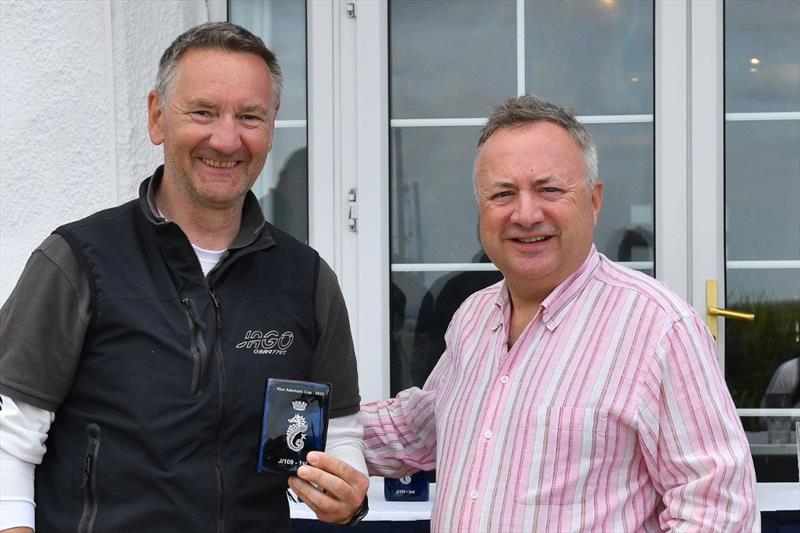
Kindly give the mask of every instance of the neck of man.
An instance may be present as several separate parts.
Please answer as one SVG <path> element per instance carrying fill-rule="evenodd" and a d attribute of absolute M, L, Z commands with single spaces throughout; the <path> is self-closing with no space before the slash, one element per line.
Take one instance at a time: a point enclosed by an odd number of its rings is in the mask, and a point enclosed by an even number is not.
<path fill-rule="evenodd" d="M 529 280 L 527 283 L 515 283 L 506 277 L 506 285 L 509 292 L 509 305 L 511 306 L 510 317 L 510 324 L 508 332 L 508 348 L 510 349 L 534 318 L 541 307 L 541 303 L 547 296 L 551 292 L 552 288 L 542 291 L 536 291 Z"/>
<path fill-rule="evenodd" d="M 527 278 L 518 278 L 512 274 L 504 275 L 509 296 L 511 312 L 508 342 L 509 349 L 523 332 L 528 325 L 537 315 L 540 310 L 542 303 L 566 278 L 554 279 L 545 278 L 534 280 Z"/>
<path fill-rule="evenodd" d="M 156 207 L 165 218 L 177 224 L 187 236 L 190 242 L 196 246 L 209 250 L 225 250 L 229 247 L 239 232 L 241 224 L 242 211 L 244 200 L 243 198 L 234 205 L 221 207 L 202 205 L 190 201 L 174 189 L 174 185 L 171 181 L 163 180 L 155 195 Z"/>

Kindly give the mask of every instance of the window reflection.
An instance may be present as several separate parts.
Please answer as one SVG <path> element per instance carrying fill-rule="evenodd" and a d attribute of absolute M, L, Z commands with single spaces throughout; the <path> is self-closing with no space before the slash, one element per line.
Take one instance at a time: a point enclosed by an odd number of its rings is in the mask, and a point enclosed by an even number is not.
<path fill-rule="evenodd" d="M 798 477 L 797 440 L 796 418 L 783 416 L 771 416 L 769 417 L 745 417 L 741 418 L 750 446 L 758 482 L 792 482 L 797 483 Z"/>
<path fill-rule="evenodd" d="M 726 123 L 726 184 L 727 260 L 761 259 L 766 260 L 800 260 L 800 238 L 796 229 L 800 226 L 800 120 L 762 121 L 730 122 Z M 775 229 L 779 228 L 796 228 L 793 235 Z M 800 111 L 800 93 L 798 93 L 796 108 Z"/>
<path fill-rule="evenodd" d="M 412 386 L 421 387 L 445 349 L 445 334 L 453 314 L 469 295 L 501 280 L 503 275 L 498 271 L 466 271 L 445 273 L 393 273 L 391 285 L 391 395 Z M 489 263 L 488 256 L 482 251 L 475 256 L 476 262 Z"/>
<path fill-rule="evenodd" d="M 653 110 L 653 34 L 652 30 L 653 6 L 651 2 L 636 0 L 618 0 L 611 2 L 526 0 L 525 4 L 526 64 L 526 90 L 573 108 L 580 115 L 648 114 Z"/>
<path fill-rule="evenodd" d="M 726 112 L 744 112 L 799 111 L 798 100 L 800 96 L 800 64 L 797 59 L 800 48 L 800 32 L 797 25 L 800 20 L 800 2 L 792 0 L 738 0 L 725 2 L 725 40 Z"/>
<path fill-rule="evenodd" d="M 280 229 L 289 233 L 300 241 L 308 242 L 308 166 L 305 128 L 281 128 L 275 132 L 273 148 L 268 158 L 267 164 L 252 189 L 258 197 L 267 220 Z"/>
<path fill-rule="evenodd" d="M 472 171 L 474 153 L 480 127 L 435 127 L 431 128 L 393 128 L 391 134 L 391 147 L 392 165 L 390 174 L 391 214 L 391 237 L 392 263 L 446 262 L 468 263 L 480 245 L 477 236 L 477 210 L 473 196 Z"/>
<path fill-rule="evenodd" d="M 728 295 L 726 304 L 728 308 L 745 310 L 756 315 L 755 322 L 727 321 L 725 326 L 726 346 L 725 375 L 735 404 L 741 408 L 762 408 L 774 403 L 774 399 L 768 402 L 768 395 L 776 392 L 774 385 L 770 391 L 770 386 L 779 368 L 798 354 L 800 350 L 800 271 L 792 269 L 736 269 L 728 271 L 727 281 Z"/>
<path fill-rule="evenodd" d="M 591 124 L 587 126 L 597 145 L 599 162 L 599 175 L 604 184 L 603 204 L 595 236 L 596 245 L 600 251 L 614 261 L 654 261 L 654 235 L 653 216 L 654 189 L 653 162 L 654 158 L 653 139 L 653 125 L 649 123 L 631 124 Z"/>
<path fill-rule="evenodd" d="M 516 2 L 512 0 L 470 0 L 467 5 L 463 0 L 392 0 L 389 5 L 390 41 L 390 94 L 391 118 L 427 118 L 480 117 L 487 116 L 500 101 L 514 95 L 516 90 L 516 74 L 515 30 Z"/>

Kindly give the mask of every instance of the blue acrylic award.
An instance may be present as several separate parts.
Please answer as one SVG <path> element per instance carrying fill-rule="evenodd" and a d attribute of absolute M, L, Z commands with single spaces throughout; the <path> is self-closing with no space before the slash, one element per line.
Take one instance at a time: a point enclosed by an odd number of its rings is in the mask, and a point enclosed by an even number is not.
<path fill-rule="evenodd" d="M 384 478 L 384 496 L 387 501 L 427 501 L 429 498 L 429 484 L 425 472 L 419 472 L 399 478 Z"/>
<path fill-rule="evenodd" d="M 259 473 L 268 472 L 284 474 L 294 474 L 300 466 L 307 464 L 306 457 L 309 451 L 324 451 L 325 447 L 329 415 L 330 384 L 269 378 L 267 382 L 264 405 L 261 437 L 257 469 Z"/>

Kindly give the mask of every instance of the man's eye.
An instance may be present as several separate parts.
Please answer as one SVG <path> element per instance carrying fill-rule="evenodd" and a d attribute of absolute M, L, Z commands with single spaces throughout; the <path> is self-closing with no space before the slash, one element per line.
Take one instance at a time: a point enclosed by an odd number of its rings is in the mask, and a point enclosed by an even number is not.
<path fill-rule="evenodd" d="M 495 193 L 492 197 L 493 199 L 497 199 L 509 197 L 512 195 L 512 191 L 502 191 Z"/>
<path fill-rule="evenodd" d="M 192 112 L 192 115 L 198 118 L 204 118 L 202 119 L 208 118 L 211 116 L 210 112 L 206 110 L 196 110 Z"/>
<path fill-rule="evenodd" d="M 557 193 L 561 192 L 561 189 L 553 187 L 547 187 L 543 189 L 543 192 L 548 193 Z"/>

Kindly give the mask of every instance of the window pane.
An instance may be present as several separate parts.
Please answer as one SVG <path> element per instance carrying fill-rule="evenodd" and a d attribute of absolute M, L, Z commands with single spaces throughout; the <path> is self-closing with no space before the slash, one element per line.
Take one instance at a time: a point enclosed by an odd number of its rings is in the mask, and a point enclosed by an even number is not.
<path fill-rule="evenodd" d="M 591 124 L 587 126 L 597 144 L 599 164 L 599 177 L 604 182 L 603 203 L 595 236 L 595 243 L 599 250 L 615 261 L 654 261 L 653 163 L 654 157 L 652 123 L 639 124 Z"/>
<path fill-rule="evenodd" d="M 736 406 L 740 408 L 791 407 L 800 408 L 800 374 L 788 375 L 784 365 L 800 357 L 800 269 L 729 269 L 726 277 L 727 291 L 726 308 L 754 313 L 756 317 L 754 322 L 727 320 L 725 327 L 726 349 L 725 375 Z M 779 393 L 785 394 L 792 399 L 789 405 L 768 404 L 768 399 Z"/>
<path fill-rule="evenodd" d="M 502 276 L 498 271 L 483 272 L 394 272 L 391 277 L 391 343 L 391 395 L 412 386 L 421 387 L 438 360 L 445 348 L 444 335 L 454 312 L 469 295 L 500 280 Z"/>
<path fill-rule="evenodd" d="M 482 250 L 477 234 L 478 214 L 473 196 L 472 171 L 474 152 L 480 127 L 421 127 L 417 128 L 392 128 L 390 145 L 392 166 L 390 172 L 392 263 L 410 263 L 473 262 Z"/>
<path fill-rule="evenodd" d="M 795 0 L 730 0 L 725 3 L 725 50 L 726 112 L 770 112 L 800 111 L 800 65 L 797 60 L 800 53 L 800 32 L 798 28 L 800 17 L 800 3 Z"/>
<path fill-rule="evenodd" d="M 267 220 L 301 241 L 307 242 L 308 236 L 308 166 L 305 128 L 280 128 L 275 133 L 272 151 L 263 172 L 253 187 L 253 191 L 258 197 Z"/>
<path fill-rule="evenodd" d="M 268 0 L 264 1 L 240 0 L 228 0 L 229 20 L 246 28 L 263 39 L 266 44 L 278 57 L 284 76 L 284 83 L 279 120 L 297 120 L 306 118 L 306 25 L 305 2 L 294 0 Z"/>
<path fill-rule="evenodd" d="M 800 203 L 800 121 L 755 121 L 751 122 L 728 122 L 726 128 L 726 188 L 727 260 L 763 259 L 768 260 L 800 260 L 800 211 L 797 207 Z M 781 228 L 794 228 L 793 232 L 777 231 Z"/>
<path fill-rule="evenodd" d="M 750 443 L 758 482 L 792 482 L 797 483 L 798 478 L 797 437 L 796 427 L 794 423 L 800 419 L 782 416 L 766 416 L 762 417 L 745 417 L 741 418 L 747 437 Z"/>
<path fill-rule="evenodd" d="M 267 45 L 278 57 L 284 77 L 281 105 L 271 151 L 264 169 L 252 189 L 258 198 L 268 221 L 302 241 L 308 242 L 308 181 L 307 140 L 305 124 L 306 114 L 306 25 L 305 2 L 293 0 L 272 0 L 256 2 L 248 0 L 229 0 L 228 5 L 229 20 L 245 27 L 263 39 Z M 283 121 L 299 121 L 300 126 L 287 124 Z"/>
<path fill-rule="evenodd" d="M 526 0 L 525 5 L 525 37 L 526 89 L 546 99 L 553 99 L 562 105 L 572 107 L 578 115 L 649 114 L 653 109 L 653 2 L 637 0 L 620 0 L 612 1 Z"/>
<path fill-rule="evenodd" d="M 392 0 L 389 5 L 390 41 L 390 92 L 391 118 L 483 117 L 488 115 L 494 106 L 516 93 L 515 2 L 508 0 L 474 0 L 467 2 L 460 0 Z"/>
<path fill-rule="evenodd" d="M 762 268 L 758 269 L 733 269 L 729 267 L 727 273 L 727 304 L 732 307 L 740 307 L 744 309 L 752 302 L 761 303 L 795 301 L 799 312 L 800 310 L 800 269 L 791 268 L 781 269 Z M 800 321 L 800 313 L 796 316 Z M 731 321 L 728 322 L 730 328 Z"/>

